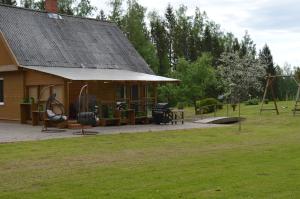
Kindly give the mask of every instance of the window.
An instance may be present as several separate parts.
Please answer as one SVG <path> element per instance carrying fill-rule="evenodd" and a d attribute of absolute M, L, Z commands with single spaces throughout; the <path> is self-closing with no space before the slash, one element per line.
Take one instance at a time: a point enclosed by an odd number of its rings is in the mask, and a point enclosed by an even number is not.
<path fill-rule="evenodd" d="M 136 101 L 139 100 L 139 89 L 138 85 L 133 85 L 131 89 L 131 99 L 132 101 Z"/>
<path fill-rule="evenodd" d="M 4 82 L 3 78 L 0 78 L 0 105 L 4 105 Z"/>
<path fill-rule="evenodd" d="M 119 87 L 118 85 L 116 92 L 116 96 L 117 100 L 125 100 L 126 98 L 126 87 L 122 85 L 120 85 Z"/>

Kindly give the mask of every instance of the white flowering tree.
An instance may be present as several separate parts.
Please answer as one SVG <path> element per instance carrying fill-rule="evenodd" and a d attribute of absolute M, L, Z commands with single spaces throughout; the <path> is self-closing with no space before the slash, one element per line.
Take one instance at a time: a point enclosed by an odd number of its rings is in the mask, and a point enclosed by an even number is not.
<path fill-rule="evenodd" d="M 239 104 L 242 99 L 246 99 L 249 95 L 250 91 L 253 92 L 260 92 L 262 89 L 262 79 L 265 75 L 265 66 L 259 62 L 259 60 L 250 55 L 246 55 L 241 57 L 236 53 L 223 53 L 220 59 L 220 64 L 218 67 L 218 71 L 221 81 L 226 93 L 228 93 L 234 103 L 238 103 Z M 240 116 L 240 105 L 239 106 L 239 118 Z"/>

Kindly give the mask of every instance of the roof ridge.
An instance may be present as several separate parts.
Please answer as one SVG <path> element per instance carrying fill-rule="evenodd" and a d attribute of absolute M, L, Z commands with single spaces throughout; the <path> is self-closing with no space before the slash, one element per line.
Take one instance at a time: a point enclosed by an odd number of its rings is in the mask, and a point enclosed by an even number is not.
<path fill-rule="evenodd" d="M 29 8 L 19 7 L 21 6 L 16 6 L 0 3 L 0 7 L 6 7 L 14 9 L 18 9 L 23 10 L 35 12 L 44 13 L 46 14 L 50 12 L 48 12 L 44 10 L 38 10 Z M 94 20 L 92 21 L 102 22 L 115 25 L 115 23 L 108 20 L 99 20 L 94 18 L 88 17 L 84 17 L 71 15 L 56 13 L 61 16 L 71 17 L 79 19 Z"/>

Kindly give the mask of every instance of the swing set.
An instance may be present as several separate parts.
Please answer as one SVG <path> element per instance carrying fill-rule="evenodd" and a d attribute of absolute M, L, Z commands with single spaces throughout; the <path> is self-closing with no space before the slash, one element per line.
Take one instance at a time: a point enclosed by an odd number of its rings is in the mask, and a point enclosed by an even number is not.
<path fill-rule="evenodd" d="M 297 85 L 298 87 L 295 99 L 295 105 L 293 110 L 292 111 L 294 116 L 298 113 L 296 112 L 300 112 L 300 101 L 299 97 L 300 93 L 300 84 L 294 76 L 284 75 L 270 75 L 270 74 L 266 77 L 267 81 L 266 86 L 264 92 L 263 98 L 261 103 L 260 114 L 264 111 L 275 111 L 278 116 L 279 114 L 279 112 L 276 100 L 276 98 L 273 85 L 275 81 L 278 77 L 287 78 L 292 78 Z M 274 104 L 274 108 L 264 108 L 264 104 L 266 100 L 267 95 L 270 90 L 271 92 L 271 96 L 273 100 Z"/>

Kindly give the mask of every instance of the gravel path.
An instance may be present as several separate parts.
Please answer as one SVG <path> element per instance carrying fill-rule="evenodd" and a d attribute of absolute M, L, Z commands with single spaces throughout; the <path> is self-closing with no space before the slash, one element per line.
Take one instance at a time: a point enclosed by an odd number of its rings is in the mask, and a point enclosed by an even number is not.
<path fill-rule="evenodd" d="M 41 126 L 22 125 L 17 123 L 0 122 L 0 143 L 4 143 L 24 141 L 31 141 L 52 139 L 61 138 L 74 137 L 78 137 L 81 135 L 74 135 L 73 133 L 79 130 L 67 130 L 63 132 L 53 132 L 49 133 L 41 132 Z M 87 130 L 98 132 L 98 135 L 118 134 L 123 133 L 128 133 L 151 132 L 163 131 L 176 130 L 182 130 L 202 128 L 220 127 L 220 125 L 206 124 L 194 123 L 190 122 L 186 122 L 184 125 L 180 124 L 176 125 L 169 125 L 171 124 L 163 125 L 156 125 L 152 124 L 146 125 L 136 125 L 132 126 L 132 125 L 121 126 L 103 127 L 98 127 Z"/>

